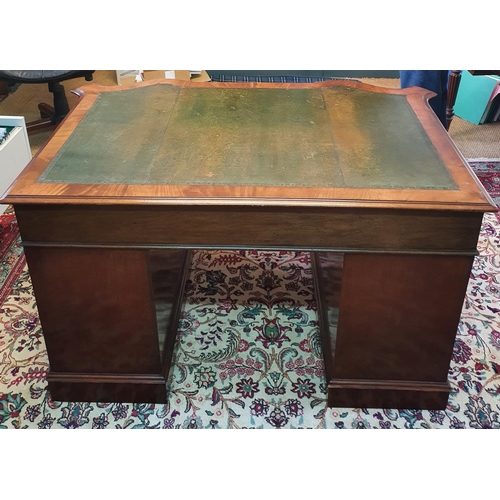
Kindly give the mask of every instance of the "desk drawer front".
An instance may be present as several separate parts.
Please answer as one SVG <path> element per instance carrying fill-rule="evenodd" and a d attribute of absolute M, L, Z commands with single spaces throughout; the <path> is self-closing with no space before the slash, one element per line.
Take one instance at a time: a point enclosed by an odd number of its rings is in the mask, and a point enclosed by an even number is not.
<path fill-rule="evenodd" d="M 210 207 L 197 206 L 175 207 L 141 207 L 33 206 L 16 206 L 16 212 L 24 245 L 47 245 L 142 247 L 218 248 L 284 248 L 300 250 L 321 250 L 434 253 L 475 253 L 482 217 L 482 213 L 354 209 L 326 209 L 307 207 Z"/>

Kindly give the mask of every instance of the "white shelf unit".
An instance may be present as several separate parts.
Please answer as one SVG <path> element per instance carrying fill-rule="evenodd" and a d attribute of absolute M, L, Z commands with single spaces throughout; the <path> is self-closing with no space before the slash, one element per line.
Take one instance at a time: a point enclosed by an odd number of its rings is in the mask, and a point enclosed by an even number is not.
<path fill-rule="evenodd" d="M 30 146 L 24 117 L 6 116 L 0 116 L 0 127 L 15 127 L 0 145 L 0 199 L 4 197 L 5 193 L 17 177 L 26 166 L 32 158 Z M 8 208 L 8 205 L 0 204 L 0 215 Z"/>

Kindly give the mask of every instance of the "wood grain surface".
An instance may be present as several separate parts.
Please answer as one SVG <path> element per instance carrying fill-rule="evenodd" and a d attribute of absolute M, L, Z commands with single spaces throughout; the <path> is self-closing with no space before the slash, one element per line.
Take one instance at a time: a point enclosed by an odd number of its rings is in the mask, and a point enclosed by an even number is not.
<path fill-rule="evenodd" d="M 163 247 L 186 248 L 291 249 L 302 250 L 336 249 L 340 251 L 377 251 L 475 254 L 482 215 L 474 212 L 416 211 L 378 209 L 307 207 L 253 207 L 245 206 L 229 207 L 115 206 L 18 205 L 15 209 L 24 245 L 129 247 L 134 248 Z"/>

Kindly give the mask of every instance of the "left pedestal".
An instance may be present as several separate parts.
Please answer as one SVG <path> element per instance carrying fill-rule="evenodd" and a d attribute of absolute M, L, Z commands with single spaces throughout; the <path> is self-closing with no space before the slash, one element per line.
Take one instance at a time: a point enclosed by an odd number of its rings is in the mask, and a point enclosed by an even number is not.
<path fill-rule="evenodd" d="M 25 251 L 49 358 L 48 388 L 54 401 L 140 402 L 161 403 L 166 401 L 166 387 L 172 347 L 175 336 L 175 316 L 179 311 L 180 292 L 183 286 L 172 286 L 170 296 L 162 299 L 171 302 L 168 334 L 161 332 L 159 337 L 150 255 L 147 249 L 53 247 L 49 246 L 27 246 Z M 185 251 L 165 250 L 170 256 L 167 260 L 171 268 L 167 274 L 170 280 L 181 280 Z M 165 339 L 165 346 L 160 346 L 158 338 Z"/>

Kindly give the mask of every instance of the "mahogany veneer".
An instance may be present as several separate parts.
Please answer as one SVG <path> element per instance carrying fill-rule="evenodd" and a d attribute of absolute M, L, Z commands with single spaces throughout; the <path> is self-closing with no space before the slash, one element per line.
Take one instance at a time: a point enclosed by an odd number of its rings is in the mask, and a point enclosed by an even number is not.
<path fill-rule="evenodd" d="M 314 252 L 314 263 L 330 406 L 420 408 L 445 408 L 450 389 L 446 377 L 483 213 L 497 209 L 426 102 L 433 94 L 417 88 L 396 90 L 338 81 L 309 84 L 235 84 L 156 81 L 125 87 L 86 86 L 83 98 L 17 180 L 3 201 L 14 205 L 32 279 L 51 366 L 48 382 L 54 400 L 163 402 L 189 257 L 185 250 L 200 248 L 273 248 Z M 159 303 L 166 304 L 167 317 L 158 323 Z"/>

